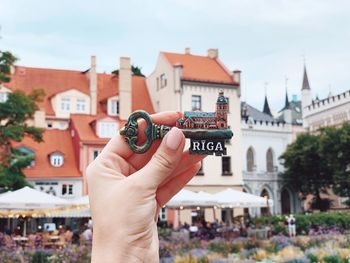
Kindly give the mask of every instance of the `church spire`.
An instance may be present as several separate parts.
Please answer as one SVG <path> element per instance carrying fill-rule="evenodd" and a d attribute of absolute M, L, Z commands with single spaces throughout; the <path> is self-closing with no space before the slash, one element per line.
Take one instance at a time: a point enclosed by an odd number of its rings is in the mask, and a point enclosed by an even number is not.
<path fill-rule="evenodd" d="M 288 109 L 289 107 L 290 102 L 289 101 L 288 96 L 288 92 L 286 88 L 285 100 L 285 104 L 284 109 Z"/>
<path fill-rule="evenodd" d="M 265 99 L 264 103 L 263 110 L 264 113 L 269 115 L 272 116 L 272 115 L 268 102 L 266 94 L 265 95 Z"/>
<path fill-rule="evenodd" d="M 308 78 L 305 63 L 304 65 L 304 72 L 303 79 L 302 90 L 310 90 L 309 82 Z"/>
<path fill-rule="evenodd" d="M 288 91 L 288 90 L 287 86 L 288 88 L 287 82 L 288 84 L 288 79 L 289 78 L 285 77 L 285 92 L 286 90 L 285 99 L 285 104 L 284 109 L 288 109 L 289 107 Z"/>

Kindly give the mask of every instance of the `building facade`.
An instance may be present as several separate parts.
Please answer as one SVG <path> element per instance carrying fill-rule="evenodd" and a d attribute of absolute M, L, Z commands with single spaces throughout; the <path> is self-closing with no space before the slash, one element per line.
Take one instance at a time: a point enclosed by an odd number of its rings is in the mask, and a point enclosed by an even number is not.
<path fill-rule="evenodd" d="M 281 172 L 283 172 L 283 167 L 279 161 L 279 157 L 283 154 L 286 149 L 288 144 L 292 142 L 292 123 L 287 123 L 272 116 L 266 97 L 265 98 L 264 110 L 260 111 L 246 103 L 242 102 L 241 126 L 242 132 L 242 142 L 243 148 L 242 152 L 243 158 L 242 163 L 243 171 L 244 191 L 256 195 L 268 198 L 273 200 L 274 204 L 270 209 L 263 208 L 261 209 L 253 208 L 248 210 L 251 216 L 257 216 L 270 213 L 275 214 L 286 214 L 295 213 L 300 211 L 300 201 L 296 192 L 289 186 L 283 183 L 281 176 Z"/>
<path fill-rule="evenodd" d="M 43 143 L 37 143 L 26 137 L 21 143 L 13 145 L 36 156 L 31 166 L 23 170 L 27 178 L 37 189 L 65 198 L 77 198 L 88 192 L 85 176 L 85 172 L 88 165 L 101 151 L 104 146 L 126 121 L 132 111 L 140 109 L 153 113 L 153 108 L 146 85 L 146 81 L 144 77 L 132 75 L 130 59 L 125 57 L 120 58 L 120 67 L 117 74 L 96 73 L 96 58 L 92 55 L 90 68 L 84 71 L 38 68 L 15 66 L 12 71 L 11 82 L 2 84 L 0 88 L 0 103 L 6 101 L 9 93 L 19 90 L 28 93 L 36 88 L 43 89 L 45 93 L 44 101 L 38 103 L 39 108 L 34 117 L 28 124 L 38 127 L 45 128 Z"/>
<path fill-rule="evenodd" d="M 211 112 L 215 111 L 219 90 L 223 90 L 228 102 L 227 117 L 229 126 L 235 135 L 227 145 L 227 156 L 218 157 L 212 156 L 208 156 L 202 163 L 202 167 L 198 174 L 189 182 L 186 188 L 195 191 L 205 191 L 211 193 L 219 192 L 229 187 L 241 190 L 243 185 L 241 163 L 241 141 L 240 116 L 240 71 L 231 72 L 222 63 L 219 58 L 217 49 L 209 49 L 206 56 L 192 55 L 187 47 L 184 54 L 164 52 L 160 53 L 153 73 L 147 79 L 147 84 L 155 111 L 162 111 L 171 110 L 183 112 L 186 111 L 194 111 Z M 190 215 L 183 215 L 183 221 L 191 222 Z"/>

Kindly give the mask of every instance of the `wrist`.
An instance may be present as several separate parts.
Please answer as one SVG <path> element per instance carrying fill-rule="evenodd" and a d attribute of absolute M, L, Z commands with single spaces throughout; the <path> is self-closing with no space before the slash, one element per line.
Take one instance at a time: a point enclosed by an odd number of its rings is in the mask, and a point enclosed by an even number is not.
<path fill-rule="evenodd" d="M 157 232 L 149 238 L 139 237 L 141 236 L 130 237 L 130 235 L 120 233 L 116 234 L 113 230 L 112 232 L 116 235 L 110 236 L 105 235 L 101 236 L 98 232 L 94 232 L 93 237 L 93 242 L 91 260 L 92 263 L 103 262 L 109 263 L 110 262 L 159 262 L 159 244 Z"/>

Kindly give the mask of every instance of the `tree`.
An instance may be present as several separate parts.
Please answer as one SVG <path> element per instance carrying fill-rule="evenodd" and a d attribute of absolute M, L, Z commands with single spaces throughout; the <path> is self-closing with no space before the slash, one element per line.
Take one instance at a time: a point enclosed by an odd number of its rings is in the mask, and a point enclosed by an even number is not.
<path fill-rule="evenodd" d="M 137 66 L 132 65 L 131 68 L 132 74 L 135 76 L 140 76 L 145 77 L 145 76 L 142 72 L 142 70 L 141 72 L 142 68 Z M 113 71 L 110 73 L 117 75 L 119 75 L 119 69 L 117 69 Z"/>
<path fill-rule="evenodd" d="M 9 52 L 7 51 L 4 52 L 0 51 L 0 84 L 5 82 L 9 82 L 10 80 L 11 66 L 12 68 L 13 64 L 17 61 L 17 58 Z"/>
<path fill-rule="evenodd" d="M 25 179 L 22 169 L 28 166 L 33 160 L 34 156 L 19 150 L 12 147 L 12 142 L 18 142 L 22 140 L 24 136 L 28 136 L 37 142 L 41 142 L 42 140 L 43 129 L 28 125 L 28 121 L 32 119 L 36 110 L 38 109 L 37 102 L 41 101 L 45 93 L 41 90 L 34 89 L 31 93 L 26 95 L 24 92 L 20 91 L 9 93 L 8 98 L 5 102 L 0 103 L 0 187 L 12 190 L 20 188 L 28 184 Z M 10 75 L 11 67 L 17 59 L 9 52 L 0 52 L 0 83 L 10 81 Z"/>
<path fill-rule="evenodd" d="M 350 123 L 344 123 L 342 127 L 338 128 L 330 127 L 323 129 L 320 136 L 321 144 L 321 152 L 323 157 L 323 161 L 331 172 L 333 176 L 333 191 L 339 196 L 347 198 L 346 204 L 350 207 Z"/>
<path fill-rule="evenodd" d="M 286 151 L 280 158 L 284 164 L 285 170 L 282 175 L 285 182 L 293 187 L 296 191 L 300 192 L 303 198 L 310 194 L 314 196 L 312 203 L 312 208 L 324 211 L 330 207 L 331 202 L 327 199 L 322 199 L 320 195 L 322 193 L 326 193 L 329 188 L 332 184 L 332 174 L 327 164 L 322 160 L 320 135 L 303 134 L 298 137 L 296 141 L 288 146 Z"/>

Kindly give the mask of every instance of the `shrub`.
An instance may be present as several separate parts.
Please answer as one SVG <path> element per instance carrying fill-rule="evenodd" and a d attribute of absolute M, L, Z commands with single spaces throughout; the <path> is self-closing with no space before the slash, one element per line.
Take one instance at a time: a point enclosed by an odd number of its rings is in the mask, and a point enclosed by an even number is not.
<path fill-rule="evenodd" d="M 325 256 L 323 259 L 324 262 L 327 263 L 341 263 L 342 261 L 340 257 L 336 255 L 331 255 L 329 256 Z"/>

